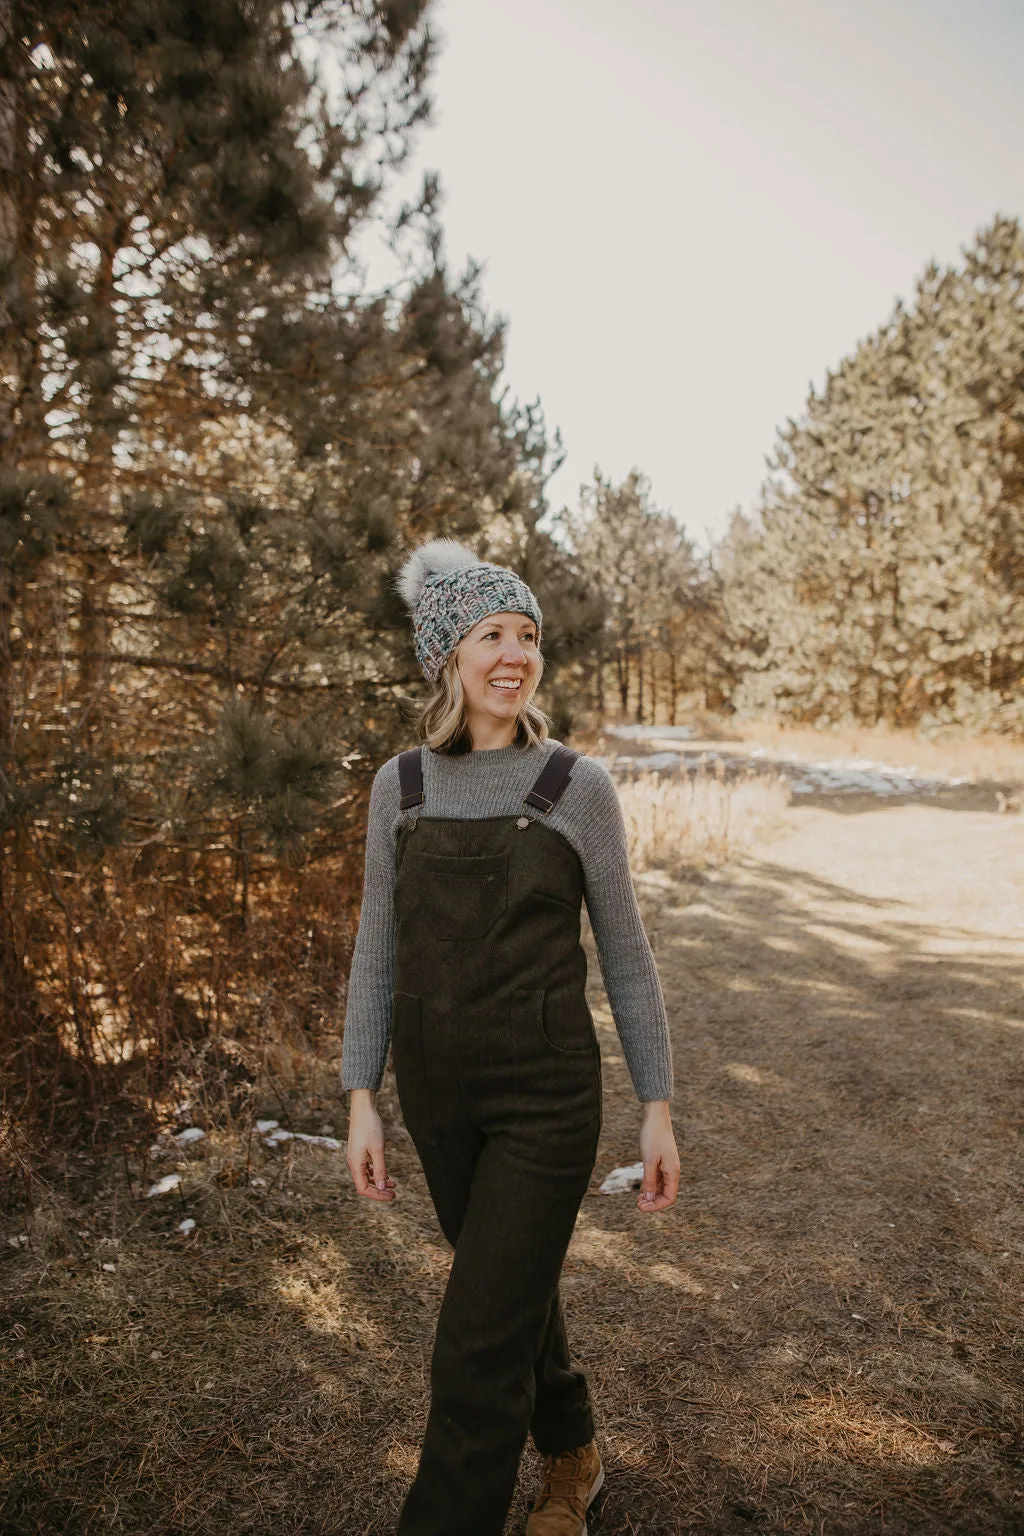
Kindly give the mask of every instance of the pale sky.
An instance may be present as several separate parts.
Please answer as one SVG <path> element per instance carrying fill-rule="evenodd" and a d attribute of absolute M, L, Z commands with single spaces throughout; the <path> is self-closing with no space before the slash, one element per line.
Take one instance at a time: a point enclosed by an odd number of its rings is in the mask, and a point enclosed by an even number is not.
<path fill-rule="evenodd" d="M 701 546 L 722 532 L 731 508 L 755 501 L 778 425 L 802 411 L 809 387 L 887 317 L 897 294 L 906 298 L 929 258 L 948 263 L 996 213 L 1024 216 L 1024 2 L 1018 0 L 494 0 L 434 0 L 431 22 L 442 46 L 433 79 L 434 125 L 420 130 L 411 176 L 431 167 L 440 172 L 449 266 L 458 271 L 470 255 L 484 263 L 483 297 L 508 320 L 506 379 L 520 399 L 541 398 L 549 425 L 561 427 L 567 462 L 548 489 L 551 504 L 574 503 L 595 464 L 619 481 L 634 465 L 650 476 L 654 504 L 672 513 Z"/>

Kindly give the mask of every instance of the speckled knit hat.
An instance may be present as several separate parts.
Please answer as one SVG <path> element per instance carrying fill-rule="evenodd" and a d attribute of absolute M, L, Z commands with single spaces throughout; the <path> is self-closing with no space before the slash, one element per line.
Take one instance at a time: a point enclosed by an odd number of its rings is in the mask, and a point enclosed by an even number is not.
<path fill-rule="evenodd" d="M 436 681 L 445 661 L 468 631 L 480 620 L 495 612 L 523 612 L 537 624 L 539 641 L 542 617 L 539 605 L 529 586 L 511 569 L 481 560 L 471 549 L 451 538 L 436 538 L 421 545 L 407 557 L 394 583 L 410 612 L 413 624 L 415 652 L 423 673 L 430 682 Z"/>

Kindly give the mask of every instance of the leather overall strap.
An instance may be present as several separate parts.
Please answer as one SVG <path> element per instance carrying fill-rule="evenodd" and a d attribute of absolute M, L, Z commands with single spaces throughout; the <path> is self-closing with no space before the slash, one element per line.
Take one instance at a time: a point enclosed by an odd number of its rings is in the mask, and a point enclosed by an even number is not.
<path fill-rule="evenodd" d="M 545 763 L 535 782 L 523 800 L 548 815 L 566 788 L 573 764 L 580 753 L 563 746 L 558 746 Z M 422 757 L 422 748 L 417 747 L 401 752 L 398 761 L 401 795 L 399 808 L 406 810 L 424 803 Z"/>
<path fill-rule="evenodd" d="M 548 815 L 566 787 L 572 767 L 579 754 L 575 750 L 559 745 L 545 763 L 533 786 L 524 798 L 525 802 Z"/>
<path fill-rule="evenodd" d="M 423 784 L 422 750 L 419 746 L 401 752 L 398 761 L 401 794 L 400 809 L 407 810 L 424 802 Z"/>

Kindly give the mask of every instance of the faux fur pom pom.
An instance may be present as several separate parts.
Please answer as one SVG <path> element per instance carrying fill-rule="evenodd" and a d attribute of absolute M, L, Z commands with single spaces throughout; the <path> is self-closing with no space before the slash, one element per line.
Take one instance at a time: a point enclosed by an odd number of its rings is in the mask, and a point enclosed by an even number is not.
<path fill-rule="evenodd" d="M 441 537 L 427 542 L 412 551 L 402 566 L 395 580 L 395 585 L 410 612 L 414 611 L 427 579 L 435 573 L 480 564 L 480 557 L 469 548 L 453 538 Z"/>

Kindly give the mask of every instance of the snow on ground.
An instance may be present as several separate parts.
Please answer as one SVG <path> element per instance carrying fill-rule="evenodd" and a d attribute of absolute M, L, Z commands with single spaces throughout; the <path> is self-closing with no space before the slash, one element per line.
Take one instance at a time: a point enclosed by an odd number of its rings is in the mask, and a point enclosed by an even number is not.
<path fill-rule="evenodd" d="M 644 1169 L 643 1161 L 634 1164 L 613 1169 L 599 1186 L 599 1193 L 610 1194 L 640 1188 L 642 1181 Z"/>
<path fill-rule="evenodd" d="M 182 1181 L 182 1175 L 178 1173 L 171 1173 L 164 1176 L 152 1185 L 147 1192 L 147 1198 L 153 1198 L 170 1192 L 178 1187 Z"/>
<path fill-rule="evenodd" d="M 815 763 L 798 763 L 791 759 L 777 761 L 778 769 L 789 777 L 793 793 L 810 793 L 823 791 L 864 792 L 880 795 L 909 795 L 936 792 L 940 789 L 968 782 L 964 777 L 947 778 L 939 775 L 921 773 L 914 767 L 898 767 L 863 759 L 841 759 Z"/>
<path fill-rule="evenodd" d="M 694 738 L 695 732 L 693 726 L 663 726 L 653 727 L 645 725 L 622 725 L 614 728 L 612 734 L 626 739 L 639 740 L 653 739 L 664 740 L 687 740 Z"/>
<path fill-rule="evenodd" d="M 344 1145 L 341 1140 L 326 1134 L 316 1135 L 290 1131 L 280 1126 L 278 1120 L 256 1120 L 256 1129 L 263 1137 L 265 1146 L 273 1147 L 287 1141 L 297 1141 L 307 1145 L 318 1146 L 333 1150 L 340 1150 Z"/>
<path fill-rule="evenodd" d="M 701 764 L 723 762 L 728 772 L 751 767 L 752 761 L 765 762 L 787 779 L 794 794 L 828 793 L 868 793 L 883 797 L 929 794 L 968 782 L 966 778 L 925 773 L 913 766 L 897 766 L 863 758 L 806 760 L 770 754 L 764 746 L 757 746 L 744 751 L 724 752 L 709 750 L 658 751 L 643 757 L 621 754 L 600 759 L 610 770 L 638 767 L 657 772 L 689 771 Z M 633 726 L 615 727 L 609 735 L 634 741 L 659 743 L 693 736 L 691 727 Z"/>

